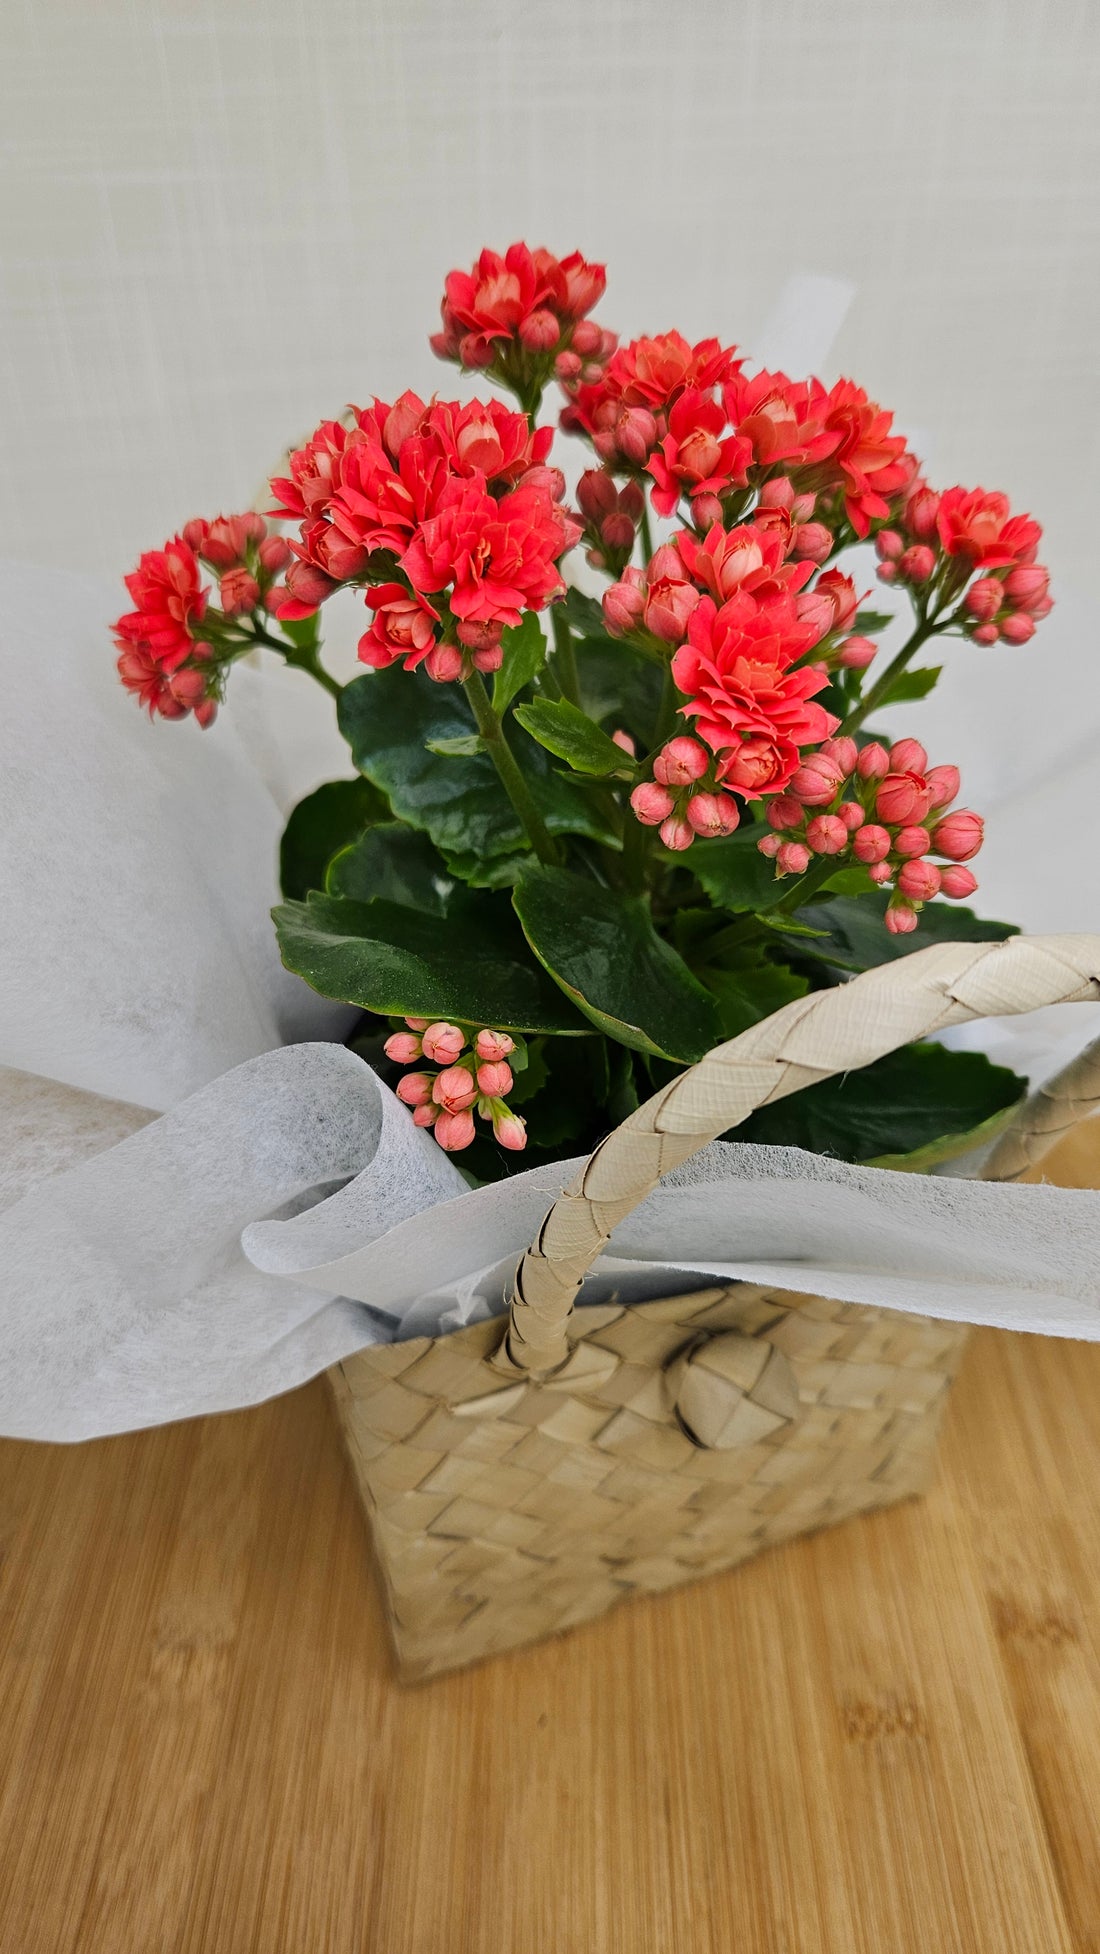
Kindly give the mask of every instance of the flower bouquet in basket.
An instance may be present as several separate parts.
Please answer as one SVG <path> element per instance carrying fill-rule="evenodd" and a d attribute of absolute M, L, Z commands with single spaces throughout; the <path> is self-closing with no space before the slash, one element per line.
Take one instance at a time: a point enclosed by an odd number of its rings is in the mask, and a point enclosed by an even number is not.
<path fill-rule="evenodd" d="M 154 715 L 212 723 L 236 661 L 264 646 L 331 692 L 353 770 L 303 799 L 286 824 L 276 925 L 283 962 L 318 991 L 362 1011 L 351 1041 L 474 1184 L 598 1149 L 523 1261 L 506 1341 L 494 1321 L 350 1358 L 340 1384 L 409 1669 L 422 1674 L 594 1613 L 631 1588 L 665 1586 L 827 1518 L 896 1497 L 917 1485 L 960 1333 L 955 1326 L 736 1284 L 624 1310 L 613 1304 L 570 1315 L 574 1291 L 614 1225 L 672 1164 L 725 1131 L 856 1162 L 925 1167 L 984 1139 L 1019 1100 L 1025 1082 L 981 1056 L 923 1040 L 921 1030 L 1026 1001 L 952 994 L 949 1008 L 891 1011 L 908 953 L 921 943 L 967 945 L 951 969 L 976 969 L 1012 930 L 971 910 L 982 817 L 961 805 L 958 768 L 888 730 L 890 709 L 932 691 L 939 640 L 972 657 L 1028 640 L 1051 607 L 1038 524 L 995 491 L 930 485 L 888 413 L 855 384 L 749 371 L 733 346 L 666 333 L 625 342 L 590 316 L 605 292 L 603 267 L 518 244 L 447 277 L 435 353 L 478 390 L 347 408 L 290 454 L 263 512 L 192 520 L 126 580 L 136 607 L 115 625 L 121 680 Z M 322 617 L 342 592 L 359 608 L 361 675 L 342 685 L 322 660 Z M 555 459 L 546 390 L 583 463 L 572 494 Z M 784 1064 L 769 1024 L 822 1028 Z"/>

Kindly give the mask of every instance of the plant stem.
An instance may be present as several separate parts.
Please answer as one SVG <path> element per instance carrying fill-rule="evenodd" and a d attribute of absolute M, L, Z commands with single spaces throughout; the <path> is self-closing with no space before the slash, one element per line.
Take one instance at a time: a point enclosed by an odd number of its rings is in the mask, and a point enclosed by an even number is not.
<path fill-rule="evenodd" d="M 838 735 L 851 735 L 861 726 L 887 695 L 896 678 L 905 670 L 916 651 L 940 628 L 938 618 L 924 618 L 879 677 L 862 696 L 838 730 Z"/>
<path fill-rule="evenodd" d="M 252 626 L 255 642 L 264 644 L 279 653 L 290 668 L 302 670 L 312 677 L 335 699 L 339 699 L 345 688 L 320 664 L 318 648 L 296 646 L 272 636 L 263 626 L 253 619 Z"/>
<path fill-rule="evenodd" d="M 708 955 L 723 954 L 759 937 L 766 937 L 776 934 L 763 917 L 791 915 L 806 902 L 837 869 L 835 858 L 824 856 L 818 858 L 805 873 L 793 882 L 784 896 L 766 912 L 752 912 L 741 917 L 722 931 L 708 944 Z"/>
<path fill-rule="evenodd" d="M 554 640 L 554 665 L 562 695 L 568 702 L 580 708 L 579 679 L 571 629 L 562 606 L 557 605 L 551 608 L 551 622 Z"/>
<path fill-rule="evenodd" d="M 543 820 L 520 768 L 507 742 L 500 717 L 494 710 L 480 672 L 475 669 L 464 683 L 464 691 L 473 711 L 479 734 L 497 770 L 500 780 L 538 858 L 544 865 L 555 866 L 559 864 L 559 851 Z"/>
<path fill-rule="evenodd" d="M 640 531 L 646 563 L 650 561 L 654 553 L 654 549 L 647 501 L 643 500 L 640 522 Z"/>

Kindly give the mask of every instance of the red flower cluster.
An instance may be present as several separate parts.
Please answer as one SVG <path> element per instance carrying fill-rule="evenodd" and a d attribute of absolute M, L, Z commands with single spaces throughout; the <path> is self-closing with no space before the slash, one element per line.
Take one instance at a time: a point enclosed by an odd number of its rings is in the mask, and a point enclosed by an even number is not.
<path fill-rule="evenodd" d="M 901 740 L 888 750 L 876 742 L 859 749 L 852 738 L 827 739 L 793 774 L 785 791 L 769 801 L 766 812 L 770 832 L 757 843 L 761 852 L 775 860 L 778 874 L 803 874 L 815 856 L 848 856 L 865 866 L 872 882 L 896 888 L 886 912 L 886 926 L 894 934 L 915 930 L 921 903 L 939 894 L 961 900 L 978 888 L 973 874 L 962 865 L 980 850 L 984 832 L 982 818 L 966 809 L 947 811 L 961 784 L 958 769 L 949 765 L 929 768 L 926 750 L 914 739 Z M 943 858 L 939 864 L 927 859 L 931 853 Z"/>
<path fill-rule="evenodd" d="M 461 676 L 472 661 L 485 671 L 500 665 L 501 632 L 527 609 L 541 609 L 564 588 L 556 563 L 580 536 L 580 525 L 560 506 L 565 484 L 559 472 L 544 465 L 552 430 L 531 431 L 527 419 L 495 402 L 427 403 L 407 392 L 394 404 L 352 410 L 351 426 L 327 421 L 290 460 L 288 475 L 271 483 L 280 514 L 297 517 L 302 524 L 280 617 L 309 616 L 341 583 L 365 581 L 373 622 L 360 643 L 360 657 L 371 666 L 386 666 L 400 659 L 411 670 L 421 663 L 438 680 Z"/>
<path fill-rule="evenodd" d="M 469 272 L 454 270 L 447 275 L 441 310 L 443 329 L 429 341 L 437 357 L 474 369 L 498 369 L 504 379 L 545 379 L 556 366 L 565 378 L 581 373 L 585 359 L 607 357 L 616 342 L 586 317 L 603 295 L 607 281 L 604 266 L 586 262 L 578 251 L 560 260 L 547 250 L 516 242 L 503 255 L 485 249 Z"/>
<path fill-rule="evenodd" d="M 463 1151 L 476 1137 L 474 1112 L 491 1124 L 494 1138 L 509 1151 L 520 1151 L 526 1147 L 526 1123 L 505 1101 L 514 1084 L 512 1068 L 507 1061 L 516 1051 L 514 1040 L 503 1032 L 484 1027 L 473 1035 L 469 1052 L 466 1033 L 454 1024 L 411 1017 L 404 1020 L 408 1030 L 394 1033 L 385 1041 L 385 1053 L 395 1063 L 408 1065 L 425 1058 L 443 1069 L 407 1072 L 396 1085 L 396 1096 L 412 1109 L 415 1124 L 431 1128 L 438 1143 L 447 1151 Z"/>
<path fill-rule="evenodd" d="M 597 381 L 568 388 L 571 398 L 561 417 L 563 427 L 587 434 L 608 468 L 646 470 L 653 478 L 651 498 L 658 514 L 671 515 L 686 496 L 696 528 L 727 517 L 731 498 L 750 487 L 758 488 L 780 467 L 794 494 L 822 495 L 835 501 L 857 536 L 866 537 L 873 522 L 888 517 L 891 499 L 913 482 L 917 465 L 901 436 L 891 433 L 891 417 L 848 379 L 827 390 L 817 381 L 793 382 L 783 373 L 762 373 L 746 379 L 734 351 L 711 339 L 692 347 L 677 333 L 638 340 L 614 353 Z"/>
<path fill-rule="evenodd" d="M 272 582 L 289 560 L 290 550 L 281 538 L 269 535 L 264 517 L 250 511 L 244 515 L 192 520 L 160 550 L 142 554 L 137 570 L 124 580 L 137 609 L 120 617 L 113 626 L 120 678 L 152 715 L 178 720 L 191 712 L 204 728 L 215 719 L 223 666 L 241 645 L 234 645 L 231 620 L 279 601 Z M 220 611 L 209 607 L 209 588 L 201 585 L 200 559 L 218 576 Z"/>
<path fill-rule="evenodd" d="M 976 569 L 982 573 L 966 590 L 956 621 L 975 642 L 1024 644 L 1034 635 L 1035 623 L 1053 609 L 1047 569 L 1035 561 L 1042 534 L 1040 525 L 1027 515 L 1011 516 L 1008 498 L 1001 493 L 953 487 L 939 494 L 922 481 L 916 483 L 895 518 L 896 525 L 880 529 L 875 538 L 880 581 L 921 589 L 926 597 L 957 598 Z"/>

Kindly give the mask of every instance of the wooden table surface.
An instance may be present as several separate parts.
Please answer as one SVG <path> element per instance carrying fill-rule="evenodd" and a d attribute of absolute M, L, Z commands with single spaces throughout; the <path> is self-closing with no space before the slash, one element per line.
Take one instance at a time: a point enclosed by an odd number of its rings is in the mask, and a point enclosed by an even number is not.
<path fill-rule="evenodd" d="M 974 1336 L 948 1418 L 938 1482 L 929 1497 L 798 1543 L 693 1589 L 640 1603 L 544 1647 L 411 1690 L 393 1682 L 364 1530 L 322 1381 L 258 1409 L 71 1448 L 9 1442 L 0 1447 L 0 1949 L 7 1954 L 600 1954 L 1100 1954 L 1100 1348 L 983 1331 Z M 1100 1122 L 1049 1167 L 1067 1185 L 1100 1180 Z"/>

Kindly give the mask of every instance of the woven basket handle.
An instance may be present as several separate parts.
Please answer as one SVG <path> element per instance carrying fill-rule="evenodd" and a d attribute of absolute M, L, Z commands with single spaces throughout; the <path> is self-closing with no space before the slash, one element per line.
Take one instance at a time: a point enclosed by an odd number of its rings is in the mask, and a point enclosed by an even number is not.
<path fill-rule="evenodd" d="M 501 1368 L 541 1374 L 556 1368 L 568 1356 L 567 1326 L 580 1283 L 615 1228 L 673 1168 L 766 1104 L 836 1074 L 859 1068 L 906 1044 L 975 1018 L 1023 1013 L 1050 1004 L 1100 998 L 1100 935 L 1069 934 L 985 943 L 940 944 L 866 972 L 839 987 L 808 994 L 715 1050 L 648 1100 L 603 1140 L 551 1209 L 518 1268 L 507 1334 L 496 1361 Z M 1014 1178 L 1100 1096 L 1100 1042 L 1089 1054 L 1027 1102 L 1010 1135 L 1004 1136 L 986 1169 L 990 1177 Z"/>

